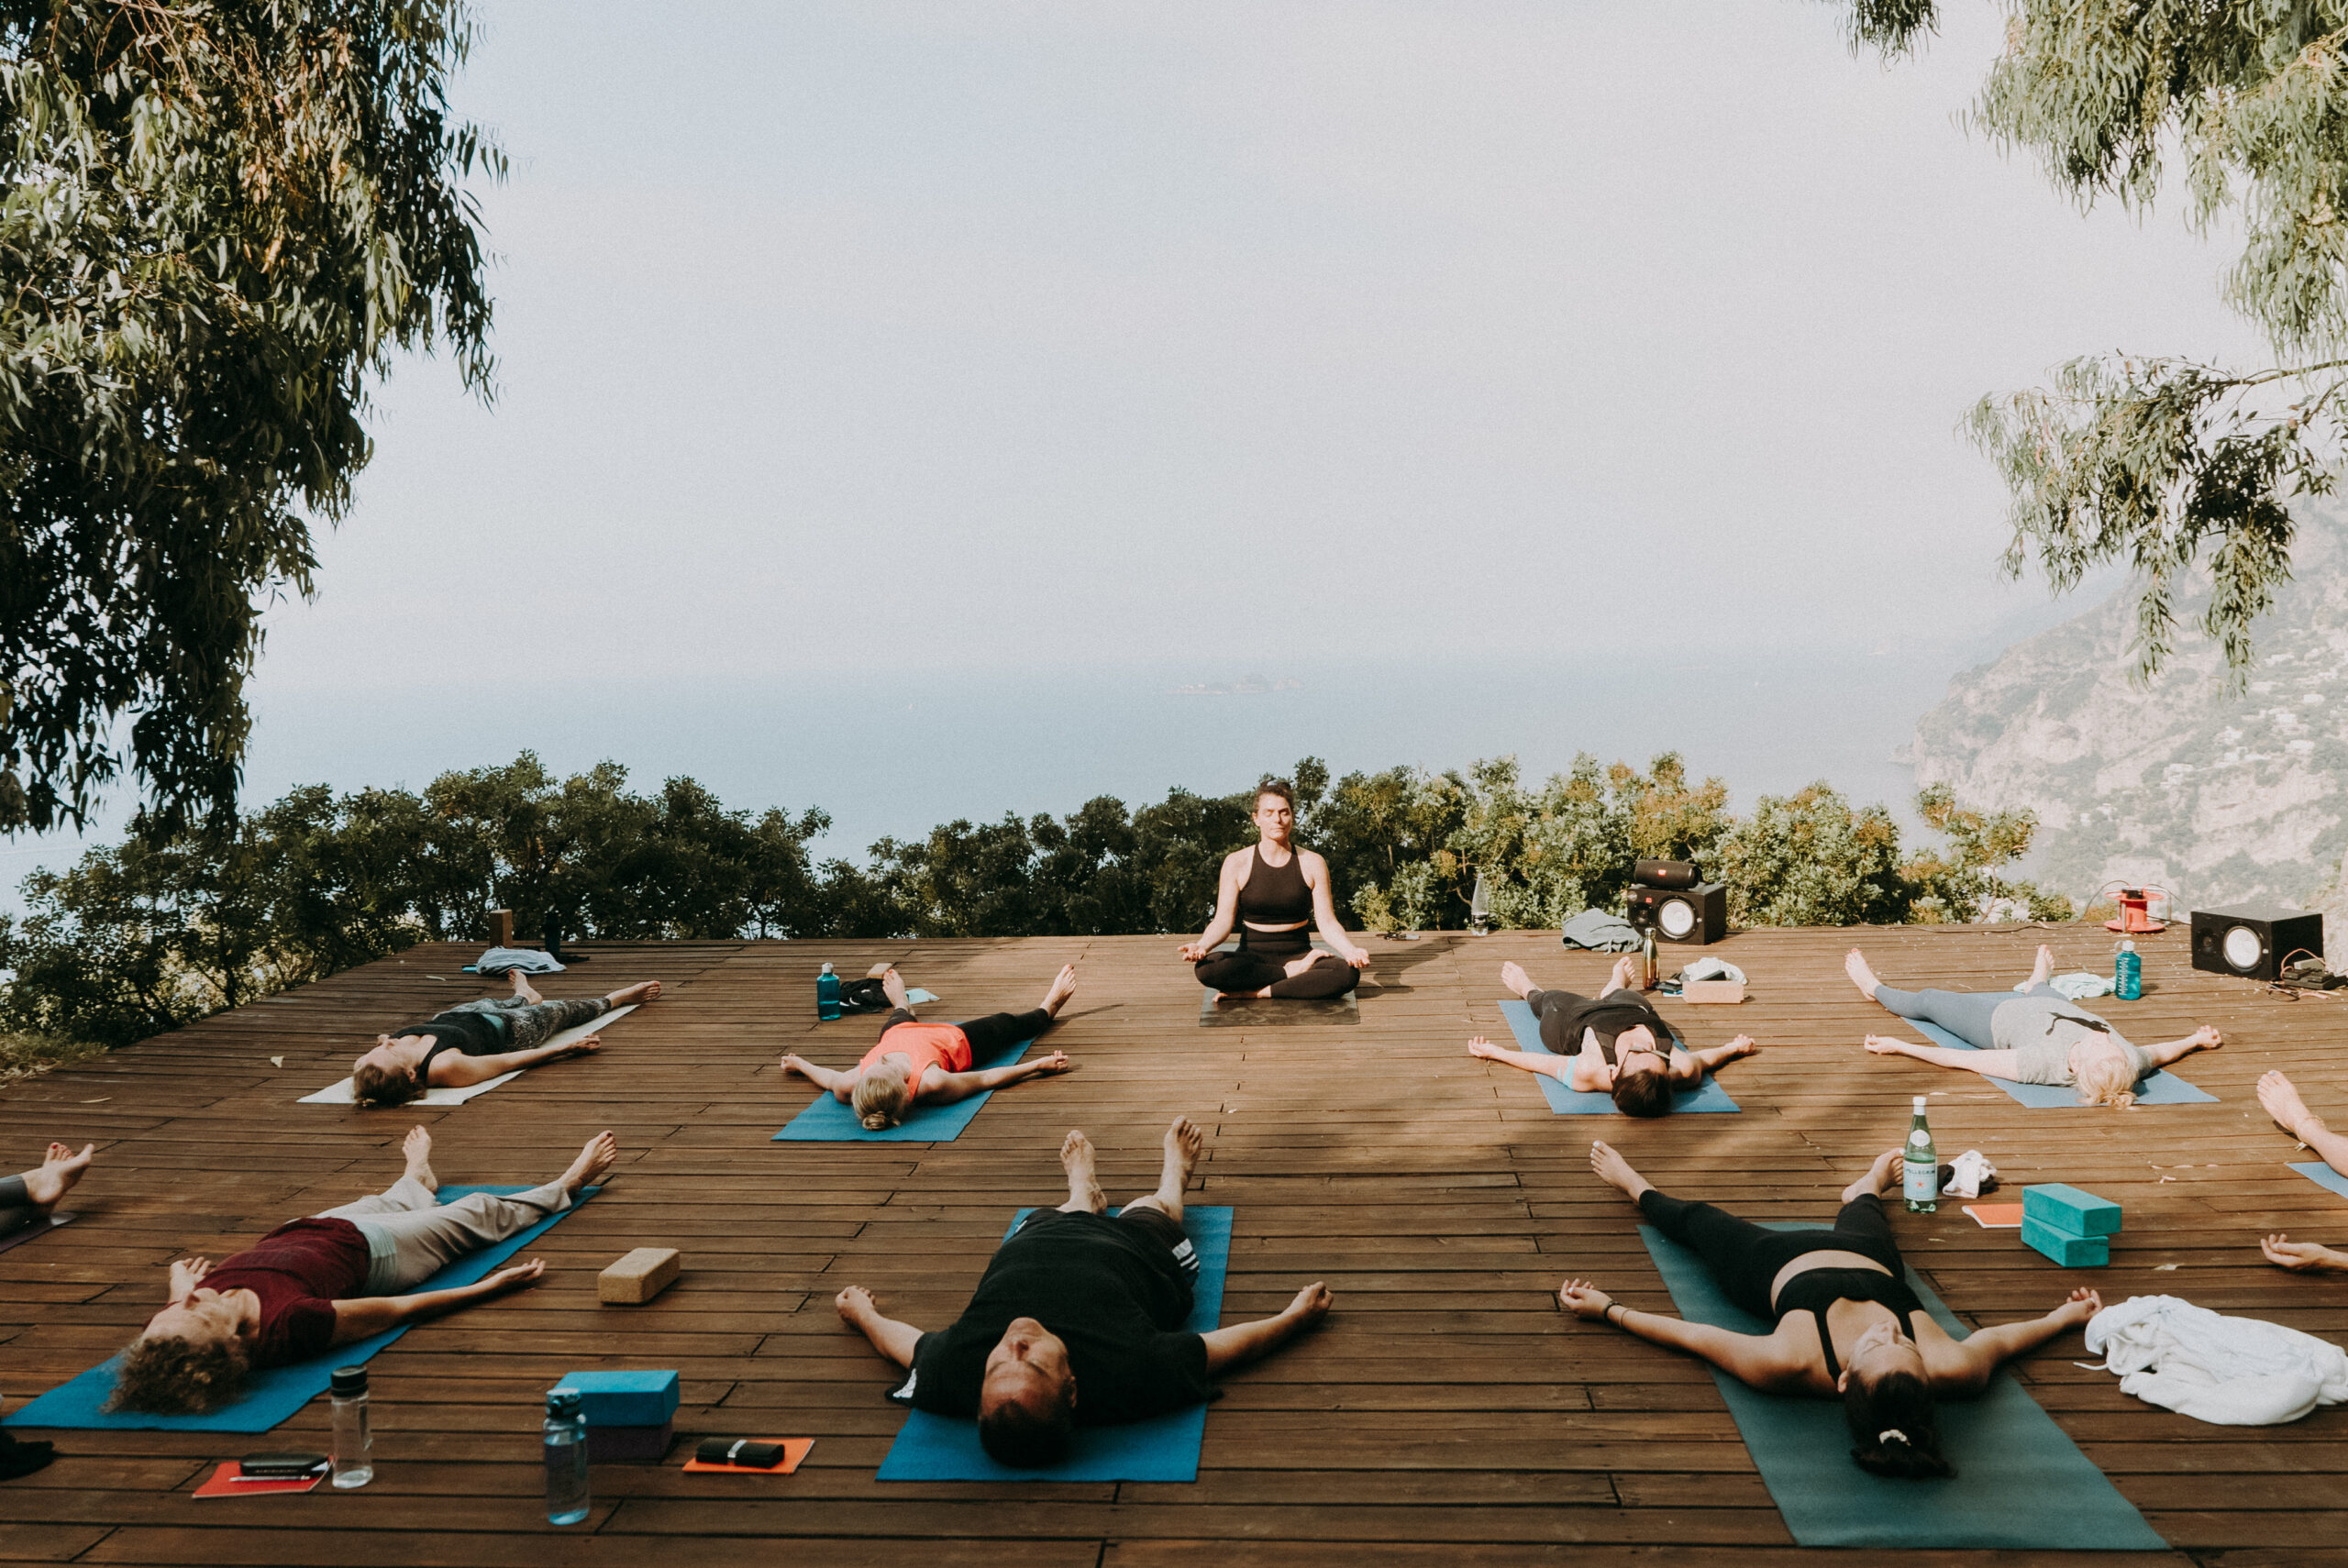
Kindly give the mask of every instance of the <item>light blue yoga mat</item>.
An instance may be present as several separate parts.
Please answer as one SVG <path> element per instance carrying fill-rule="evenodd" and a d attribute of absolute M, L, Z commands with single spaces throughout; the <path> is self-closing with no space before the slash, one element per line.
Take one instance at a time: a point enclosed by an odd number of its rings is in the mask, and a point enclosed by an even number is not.
<path fill-rule="evenodd" d="M 2136 1104 L 2144 1105 L 2216 1103 L 2217 1098 L 2163 1070 L 2156 1070 L 2136 1085 Z M 1985 1080 L 1997 1086 L 2015 1100 L 2029 1108 L 2082 1108 L 2075 1088 L 2021 1083 L 1984 1076 Z M 1936 1043 L 1954 1049 L 1971 1051 L 1977 1048 L 1950 1031 L 1922 1020 L 1903 1020 Z"/>
<path fill-rule="evenodd" d="M 1533 1075 L 1553 1111 L 1561 1114 L 1620 1114 L 1610 1094 L 1600 1091 L 1576 1091 L 1560 1080 L 1543 1074 Z M 1742 1110 L 1708 1073 L 1695 1089 L 1675 1089 L 1672 1109 L 1674 1113 L 1700 1112 L 1735 1113 Z M 1555 1055 L 1540 1038 L 1537 1020 L 1527 1001 L 1510 999 L 1500 1004 L 1522 1051 Z"/>
<path fill-rule="evenodd" d="M 873 1132 L 863 1128 L 851 1105 L 825 1089 L 770 1141 L 835 1142 L 886 1141 L 946 1142 L 958 1138 L 994 1090 L 988 1090 L 951 1103 L 916 1102 L 897 1127 Z M 987 1057 L 973 1055 L 972 1070 L 1015 1064 L 1034 1043 L 1034 1037 L 1009 1044 Z"/>
<path fill-rule="evenodd" d="M 2289 1167 L 2318 1185 L 2343 1197 L 2348 1197 L 2348 1177 L 2334 1170 L 2327 1164 L 2320 1162 L 2294 1162 Z"/>
<path fill-rule="evenodd" d="M 1763 1394 L 1715 1367 L 1713 1376 L 1761 1476 L 1794 1539 L 1803 1547 L 2165 1550 L 2167 1544 L 2005 1369 L 1995 1374 L 1982 1397 L 1937 1402 L 1944 1453 L 1959 1470 L 1955 1479 L 1890 1480 L 1864 1472 L 1849 1458 L 1852 1442 L 1841 1400 Z M 1729 1302 L 1697 1253 L 1643 1224 L 1639 1230 L 1682 1317 L 1739 1333 L 1767 1335 L 1775 1327 Z M 1971 1334 L 1911 1268 L 1906 1279 L 1928 1311 L 1955 1339 Z M 1804 1229 L 1802 1224 L 1777 1223 L 1771 1229 Z"/>
<path fill-rule="evenodd" d="M 334 1368 L 362 1364 L 415 1325 L 402 1325 L 306 1362 L 256 1371 L 247 1378 L 245 1396 L 233 1406 L 202 1416 L 103 1412 L 100 1408 L 114 1390 L 118 1355 L 40 1397 L 6 1419 L 8 1427 L 69 1430 L 159 1430 L 258 1433 L 271 1430 L 299 1411 L 313 1397 L 327 1392 Z M 470 1254 L 413 1288 L 415 1292 L 452 1288 L 479 1281 L 591 1198 L 600 1188 L 584 1187 L 570 1208 L 495 1245 Z M 522 1186 L 447 1186 L 438 1190 L 446 1201 L 477 1191 L 506 1196 L 530 1189 Z"/>
<path fill-rule="evenodd" d="M 1077 1428 L 1070 1455 L 1059 1465 L 1036 1470 L 1009 1468 L 992 1460 L 980 1446 L 976 1421 L 913 1409 L 877 1473 L 879 1480 L 1096 1482 L 1100 1481 L 1196 1482 L 1206 1417 L 1204 1404 L 1136 1423 Z M 1219 1327 L 1230 1244 L 1233 1209 L 1225 1206 L 1185 1206 L 1184 1226 L 1200 1259 L 1192 1310 L 1181 1329 L 1204 1334 Z M 1007 1238 L 1032 1209 L 1021 1209 L 1004 1234 Z"/>

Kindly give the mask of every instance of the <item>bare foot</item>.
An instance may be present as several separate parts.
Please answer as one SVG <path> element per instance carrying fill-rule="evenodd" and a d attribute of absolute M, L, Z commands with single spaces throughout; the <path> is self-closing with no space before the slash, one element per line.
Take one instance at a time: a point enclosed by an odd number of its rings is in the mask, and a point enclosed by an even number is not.
<path fill-rule="evenodd" d="M 1874 1000 L 1880 983 L 1857 947 L 1849 950 L 1845 959 L 1845 971 L 1854 983 L 1868 999 Z"/>
<path fill-rule="evenodd" d="M 1094 1147 L 1082 1131 L 1071 1130 L 1065 1137 L 1060 1153 L 1060 1158 L 1068 1176 L 1070 1201 L 1093 1213 L 1098 1213 L 1106 1208 L 1105 1194 L 1097 1182 L 1097 1160 Z"/>
<path fill-rule="evenodd" d="M 2316 1130 L 2323 1130 L 2326 1124 L 2310 1111 L 2287 1077 L 2280 1071 L 2269 1071 L 2259 1078 L 2256 1085 L 2257 1099 L 2262 1106 L 2283 1130 L 2303 1142 L 2305 1138 L 2302 1129 L 2311 1122 Z"/>
<path fill-rule="evenodd" d="M 509 972 L 515 997 L 534 1005 L 542 1001 L 543 998 L 531 985 L 525 972 L 518 969 Z"/>
<path fill-rule="evenodd" d="M 1602 1140 L 1592 1143 L 1590 1154 L 1591 1169 L 1599 1178 L 1616 1187 L 1635 1202 L 1644 1192 L 1652 1189 L 1653 1185 L 1636 1172 L 1620 1154 Z"/>
<path fill-rule="evenodd" d="M 1519 965 L 1512 961 L 1502 964 L 1501 970 L 1501 977 L 1505 988 L 1520 999 L 1525 998 L 1534 988 L 1526 971 Z"/>
<path fill-rule="evenodd" d="M 2032 988 L 2046 984 L 2053 975 L 2054 965 L 2054 958 L 2050 944 L 2041 944 L 2037 949 L 2033 968 L 2029 978 L 2028 985 Z"/>
<path fill-rule="evenodd" d="M 1062 966 L 1045 995 L 1041 1009 L 1054 1018 L 1072 997 L 1076 988 L 1076 972 L 1073 964 Z"/>
<path fill-rule="evenodd" d="M 1618 958 L 1610 975 L 1607 990 L 1633 988 L 1639 978 L 1640 959 L 1636 954 L 1627 954 Z"/>
<path fill-rule="evenodd" d="M 76 1154 L 61 1143 L 50 1143 L 43 1165 L 22 1175 L 30 1202 L 45 1210 L 52 1209 L 81 1178 L 94 1158 L 94 1144 L 86 1144 Z"/>
<path fill-rule="evenodd" d="M 1902 1147 L 1895 1145 L 1877 1156 L 1866 1176 L 1852 1183 L 1844 1190 L 1842 1200 L 1846 1203 L 1863 1196 L 1882 1196 L 1899 1184 L 1904 1155 Z"/>
<path fill-rule="evenodd" d="M 607 1130 L 589 1140 L 561 1178 L 563 1184 L 575 1196 L 579 1190 L 600 1180 L 616 1161 L 617 1146 L 614 1134 Z"/>
<path fill-rule="evenodd" d="M 1290 960 L 1283 966 L 1285 975 L 1290 978 L 1300 976 L 1315 966 L 1321 956 L 1319 950 L 1308 950 L 1303 955 Z"/>
<path fill-rule="evenodd" d="M 432 1144 L 431 1133 L 422 1124 L 410 1129 L 404 1141 L 403 1153 L 405 1163 L 404 1176 L 416 1180 L 428 1190 L 437 1191 L 440 1184 L 429 1163 Z"/>
<path fill-rule="evenodd" d="M 647 1003 L 657 999 L 662 991 L 661 983 L 656 980 L 638 983 L 610 993 L 606 999 L 614 1008 Z"/>
<path fill-rule="evenodd" d="M 1165 1151 L 1165 1174 L 1170 1180 L 1164 1184 L 1180 1190 L 1186 1186 L 1202 1150 L 1203 1132 L 1186 1116 L 1177 1116 L 1170 1124 L 1163 1140 Z"/>

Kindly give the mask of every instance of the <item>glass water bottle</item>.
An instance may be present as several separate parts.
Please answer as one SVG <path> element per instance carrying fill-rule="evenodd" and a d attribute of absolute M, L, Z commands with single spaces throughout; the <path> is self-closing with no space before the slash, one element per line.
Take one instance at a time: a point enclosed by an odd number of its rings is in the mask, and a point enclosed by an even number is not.
<path fill-rule="evenodd" d="M 371 1439 L 367 1369 L 362 1365 L 335 1369 L 330 1375 L 332 1485 L 338 1488 L 354 1488 L 367 1485 L 372 1478 Z"/>
<path fill-rule="evenodd" d="M 1906 1209 L 1911 1212 L 1936 1212 L 1938 1191 L 1938 1161 L 1926 1113 L 1926 1096 L 1914 1096 L 1912 1120 L 1904 1152 L 1903 1187 Z"/>
<path fill-rule="evenodd" d="M 588 1449 L 581 1390 L 559 1387 L 548 1392 L 543 1430 L 548 1516 L 551 1525 L 570 1525 L 585 1521 L 590 1510 Z"/>

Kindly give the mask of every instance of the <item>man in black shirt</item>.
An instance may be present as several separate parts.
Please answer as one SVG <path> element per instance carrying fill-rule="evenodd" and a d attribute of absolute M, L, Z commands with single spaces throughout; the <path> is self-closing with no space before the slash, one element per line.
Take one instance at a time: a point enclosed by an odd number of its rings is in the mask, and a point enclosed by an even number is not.
<path fill-rule="evenodd" d="M 1198 1261 L 1182 1228 L 1183 1193 L 1202 1145 L 1202 1133 L 1188 1118 L 1177 1118 L 1167 1132 L 1159 1188 L 1108 1217 L 1092 1145 L 1081 1132 L 1069 1132 L 1060 1151 L 1070 1196 L 1057 1210 L 1036 1210 L 999 1247 L 968 1308 L 948 1330 L 931 1333 L 880 1314 L 868 1290 L 851 1286 L 835 1298 L 840 1316 L 912 1375 L 891 1397 L 937 1414 L 977 1418 L 983 1447 L 1001 1463 L 1031 1467 L 1050 1464 L 1066 1453 L 1075 1424 L 1114 1425 L 1180 1409 L 1212 1397 L 1212 1375 L 1269 1351 L 1325 1315 L 1332 1298 L 1322 1282 L 1307 1286 L 1278 1317 L 1200 1333 L 1180 1331 L 1191 1311 Z"/>

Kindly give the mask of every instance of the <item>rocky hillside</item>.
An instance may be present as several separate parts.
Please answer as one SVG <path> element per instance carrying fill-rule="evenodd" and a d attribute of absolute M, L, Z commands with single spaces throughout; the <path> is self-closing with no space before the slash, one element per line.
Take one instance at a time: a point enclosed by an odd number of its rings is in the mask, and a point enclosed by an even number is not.
<path fill-rule="evenodd" d="M 2146 690 L 2129 685 L 2130 597 L 2126 591 L 2053 629 L 2024 640 L 1952 681 L 1948 698 L 1919 721 L 1911 754 L 1918 785 L 1949 781 L 1964 803 L 1991 809 L 2031 807 L 2043 823 L 2031 867 L 2043 882 L 2078 898 L 2113 881 L 2162 883 L 2190 907 L 2262 899 L 2312 908 L 2331 903 L 2348 839 L 2348 723 L 2342 723 L 2348 671 L 2348 508 L 2304 516 L 2290 583 L 2255 632 L 2259 661 L 2245 693 L 2226 696 L 2219 650 L 2200 636 L 2183 636 L 2168 670 Z M 2206 594 L 2181 606 L 2184 621 L 2198 617 Z"/>

